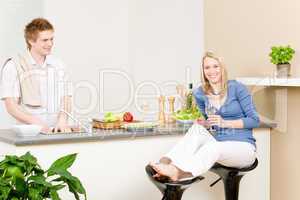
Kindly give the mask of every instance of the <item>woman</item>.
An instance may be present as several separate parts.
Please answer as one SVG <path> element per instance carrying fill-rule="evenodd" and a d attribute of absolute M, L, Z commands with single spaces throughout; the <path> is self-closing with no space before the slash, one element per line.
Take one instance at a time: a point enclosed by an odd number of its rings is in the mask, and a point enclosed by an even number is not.
<path fill-rule="evenodd" d="M 252 98 L 247 89 L 244 85 L 234 80 L 227 80 L 227 73 L 225 67 L 220 58 L 216 57 L 213 53 L 209 52 L 204 55 L 202 62 L 202 86 L 195 90 L 194 94 L 197 104 L 200 109 L 206 116 L 208 125 L 214 129 L 213 135 L 205 128 L 197 122 L 191 127 L 183 138 L 177 143 L 173 149 L 161 158 L 159 163 L 152 163 L 150 164 L 157 173 L 155 177 L 159 178 L 166 177 L 173 181 L 194 176 L 197 176 L 206 172 L 217 162 L 223 165 L 230 167 L 241 168 L 252 165 L 256 158 L 256 149 L 255 140 L 252 134 L 252 129 L 259 126 L 259 119 Z M 213 106 L 216 111 L 214 114 L 207 113 L 207 108 Z"/>

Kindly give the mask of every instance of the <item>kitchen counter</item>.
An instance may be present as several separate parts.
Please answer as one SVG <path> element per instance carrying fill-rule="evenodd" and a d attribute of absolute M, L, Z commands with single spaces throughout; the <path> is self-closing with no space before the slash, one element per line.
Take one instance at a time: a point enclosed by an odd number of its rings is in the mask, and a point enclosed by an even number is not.
<path fill-rule="evenodd" d="M 187 127 L 178 126 L 174 125 L 162 126 L 154 129 L 154 131 L 136 132 L 129 132 L 121 129 L 113 130 L 94 130 L 92 134 L 90 133 L 82 133 L 64 134 L 60 134 L 46 135 L 40 134 L 34 137 L 18 137 L 13 131 L 9 130 L 0 130 L 0 141 L 18 146 L 27 145 L 42 144 L 65 143 L 83 142 L 105 140 L 126 139 L 144 137 L 162 136 L 171 135 L 179 135 L 183 134 L 187 131 Z M 275 128 L 277 123 L 269 122 L 262 122 L 259 128 Z"/>

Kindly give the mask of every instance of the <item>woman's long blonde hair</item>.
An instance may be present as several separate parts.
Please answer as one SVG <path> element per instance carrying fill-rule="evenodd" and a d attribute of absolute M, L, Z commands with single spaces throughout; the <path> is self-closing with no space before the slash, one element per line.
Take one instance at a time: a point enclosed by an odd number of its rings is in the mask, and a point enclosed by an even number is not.
<path fill-rule="evenodd" d="M 227 82 L 228 80 L 227 75 L 227 71 L 223 62 L 221 58 L 216 56 L 213 52 L 208 51 L 208 52 L 205 53 L 202 59 L 202 65 L 201 76 L 202 87 L 205 94 L 213 94 L 213 90 L 207 78 L 205 77 L 204 72 L 204 62 L 205 58 L 211 58 L 215 60 L 220 64 L 221 70 L 221 94 L 220 92 L 221 97 L 225 97 L 223 96 L 226 95 L 227 87 Z"/>

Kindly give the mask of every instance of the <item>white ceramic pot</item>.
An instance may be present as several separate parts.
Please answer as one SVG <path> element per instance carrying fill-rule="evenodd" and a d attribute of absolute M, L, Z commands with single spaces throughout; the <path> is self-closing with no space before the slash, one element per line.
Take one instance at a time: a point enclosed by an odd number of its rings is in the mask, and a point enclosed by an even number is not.
<path fill-rule="evenodd" d="M 276 77 L 279 78 L 285 78 L 291 75 L 290 70 L 291 72 L 291 65 L 289 64 L 278 64 L 277 67 Z"/>

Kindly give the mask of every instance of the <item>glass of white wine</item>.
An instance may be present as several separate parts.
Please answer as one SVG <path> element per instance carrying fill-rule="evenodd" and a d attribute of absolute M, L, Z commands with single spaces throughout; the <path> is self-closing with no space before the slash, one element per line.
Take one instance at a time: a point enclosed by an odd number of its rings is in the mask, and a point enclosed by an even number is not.
<path fill-rule="evenodd" d="M 217 111 L 217 109 L 210 103 L 209 102 L 205 109 L 205 111 L 208 117 L 210 115 L 215 115 Z M 212 125 L 210 125 L 209 130 L 212 134 L 213 133 L 216 131 Z"/>

